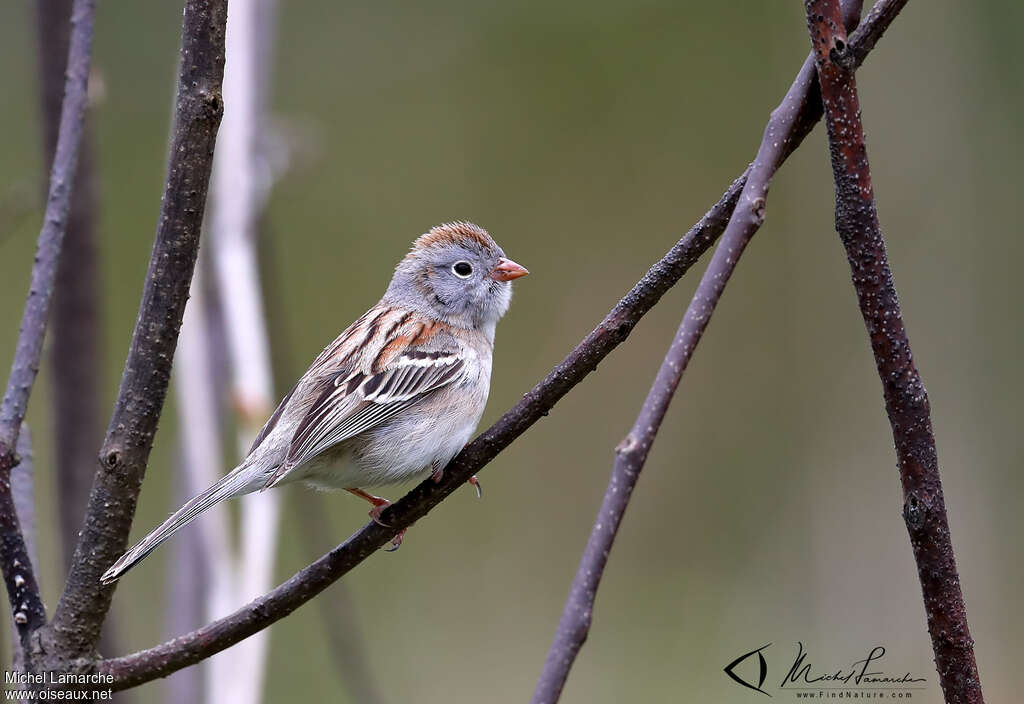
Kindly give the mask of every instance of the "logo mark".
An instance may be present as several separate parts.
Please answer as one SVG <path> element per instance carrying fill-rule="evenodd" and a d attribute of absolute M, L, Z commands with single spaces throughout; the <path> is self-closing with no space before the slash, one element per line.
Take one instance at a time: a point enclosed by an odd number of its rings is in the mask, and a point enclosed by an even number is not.
<path fill-rule="evenodd" d="M 767 664 L 762 651 L 771 645 L 771 642 L 757 649 L 740 656 L 727 665 L 723 671 L 734 681 L 743 686 L 771 697 L 769 693 L 765 691 L 761 688 L 765 681 L 767 674 Z M 759 673 L 757 686 L 740 678 L 734 671 L 736 667 L 756 654 L 759 662 Z"/>

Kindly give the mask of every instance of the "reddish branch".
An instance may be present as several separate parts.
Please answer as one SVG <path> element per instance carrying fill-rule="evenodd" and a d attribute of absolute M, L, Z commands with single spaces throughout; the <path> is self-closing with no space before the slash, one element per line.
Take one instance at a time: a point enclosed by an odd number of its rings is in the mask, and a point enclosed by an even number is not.
<path fill-rule="evenodd" d="M 129 688 L 168 674 L 209 657 L 290 614 L 372 554 L 403 528 L 421 518 L 541 418 L 630 334 L 634 326 L 682 276 L 723 231 L 747 181 L 747 172 L 733 183 L 715 206 L 628 292 L 597 327 L 581 341 L 571 353 L 492 426 L 468 445 L 446 468 L 442 482 L 424 481 L 386 511 L 383 519 L 390 527 L 369 523 L 336 548 L 264 596 L 258 598 L 229 615 L 188 634 L 140 652 L 97 663 L 97 670 L 115 676 L 115 689 Z M 820 118 L 822 109 L 818 93 L 813 89 L 794 117 L 791 139 L 780 146 L 783 159 L 795 149 Z M 892 17 L 871 15 L 850 42 L 874 41 L 883 33 Z"/>
<path fill-rule="evenodd" d="M 10 474 L 17 461 L 16 449 L 18 438 L 39 364 L 62 243 L 67 224 L 85 112 L 93 30 L 93 0 L 75 0 L 59 131 L 51 173 L 46 207 L 13 364 L 0 410 L 0 563 L 22 649 L 27 652 L 29 635 L 45 623 L 45 611 L 11 494 Z"/>
<path fill-rule="evenodd" d="M 847 64 L 860 48 L 847 46 L 847 36 L 840 23 L 837 0 L 813 0 L 806 2 L 807 21 L 823 94 L 836 193 L 836 227 L 847 253 L 853 281 L 883 387 L 886 409 L 891 422 L 904 498 L 904 516 L 918 570 L 940 684 L 947 702 L 983 703 L 983 697 L 954 556 L 944 502 L 927 395 L 913 359 L 888 261 L 875 205 L 855 79 Z"/>
<path fill-rule="evenodd" d="M 127 541 L 143 476 L 167 389 L 173 357 L 197 254 L 216 135 L 223 110 L 221 91 L 224 62 L 224 42 L 227 0 L 189 0 L 185 3 L 177 95 L 166 179 L 155 241 L 136 323 L 111 421 L 103 444 L 81 534 L 65 588 L 45 637 L 45 649 L 63 663 L 93 654 L 114 588 L 99 584 L 100 574 L 123 552 Z"/>

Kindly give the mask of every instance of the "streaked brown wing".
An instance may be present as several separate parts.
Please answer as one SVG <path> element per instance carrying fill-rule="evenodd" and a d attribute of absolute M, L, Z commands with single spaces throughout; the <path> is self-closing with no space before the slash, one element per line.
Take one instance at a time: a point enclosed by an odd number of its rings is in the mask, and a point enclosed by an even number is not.
<path fill-rule="evenodd" d="M 463 372 L 464 362 L 455 352 L 410 350 L 397 356 L 387 368 L 375 374 L 344 371 L 329 379 L 299 425 L 293 438 L 285 461 L 267 482 L 268 487 L 278 483 L 285 475 L 330 448 L 389 419 L 438 389 L 457 381 Z"/>

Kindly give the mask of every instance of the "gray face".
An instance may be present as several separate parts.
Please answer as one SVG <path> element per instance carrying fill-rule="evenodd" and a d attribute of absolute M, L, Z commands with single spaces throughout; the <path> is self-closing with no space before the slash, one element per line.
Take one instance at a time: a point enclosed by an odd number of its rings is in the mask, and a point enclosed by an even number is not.
<path fill-rule="evenodd" d="M 491 274 L 505 255 L 499 247 L 486 247 L 454 245 L 431 248 L 425 255 L 425 275 L 423 279 L 430 304 L 440 317 L 449 319 L 456 324 L 463 321 L 477 328 L 493 325 L 507 311 L 511 296 L 511 282 L 494 280 Z"/>
<path fill-rule="evenodd" d="M 456 326 L 492 332 L 498 320 L 508 309 L 511 296 L 511 282 L 493 279 L 492 274 L 505 255 L 498 245 L 488 246 L 472 242 L 467 244 L 459 243 L 436 243 L 412 254 L 399 265 L 388 291 L 389 295 L 422 308 L 439 319 Z"/>

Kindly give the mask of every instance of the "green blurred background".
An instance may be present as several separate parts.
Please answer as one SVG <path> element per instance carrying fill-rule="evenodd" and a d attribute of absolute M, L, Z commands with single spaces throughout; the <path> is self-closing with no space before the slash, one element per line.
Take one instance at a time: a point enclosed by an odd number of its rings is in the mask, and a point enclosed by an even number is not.
<path fill-rule="evenodd" d="M 530 268 L 499 331 L 491 400 L 483 422 L 490 423 L 551 368 L 714 201 L 753 155 L 768 117 L 809 49 L 801 3 L 541 2 L 319 2 L 281 2 L 272 101 L 274 115 L 306 140 L 308 157 L 275 188 L 267 225 L 284 317 L 276 323 L 288 368 L 283 391 L 328 340 L 375 301 L 412 238 L 440 221 L 469 218 L 489 228 L 511 257 Z M 765 226 L 749 249 L 679 390 L 629 509 L 599 595 L 593 629 L 567 687 L 565 702 L 748 701 L 757 695 L 728 681 L 721 668 L 736 656 L 771 641 L 771 679 L 801 640 L 822 664 L 860 660 L 874 644 L 888 648 L 887 665 L 929 678 L 916 700 L 940 701 L 879 384 L 832 219 L 832 185 L 823 131 L 819 127 L 774 180 Z M 911 2 L 858 74 L 876 193 L 906 321 L 931 401 L 950 520 L 982 680 L 989 702 L 1019 697 L 1022 501 L 1019 291 L 1022 64 L 1008 31 L 1024 22 L 1021 4 Z M 411 531 L 401 552 L 375 556 L 346 578 L 374 679 L 388 702 L 524 702 L 531 693 L 610 470 L 613 448 L 631 424 L 699 276 L 701 264 L 648 315 L 622 348 L 484 471 L 485 500 L 461 490 Z M 105 408 L 114 397 L 135 315 L 159 205 L 181 17 L 180 2 L 105 0 L 98 7 L 95 58 L 107 95 L 93 112 L 102 198 Z M 5 369 L 11 358 L 41 214 L 41 144 L 32 4 L 8 0 L 0 11 L 0 193 L 8 204 L 0 236 L 0 357 Z M 308 605 L 273 628 L 267 701 L 345 699 L 317 605 Z M 49 377 L 44 369 L 29 413 L 36 443 L 43 584 L 51 608 L 59 595 Z M 114 600 L 122 648 L 133 651 L 164 639 L 159 612 L 168 564 L 156 556 L 122 582 Z M 133 534 L 137 539 L 172 508 L 178 438 L 171 394 L 152 456 Z M 315 545 L 301 538 L 288 500 L 277 573 L 282 580 L 365 522 L 365 506 L 343 495 L 325 495 L 334 525 Z M 161 701 L 160 683 L 138 689 L 138 701 Z"/>

